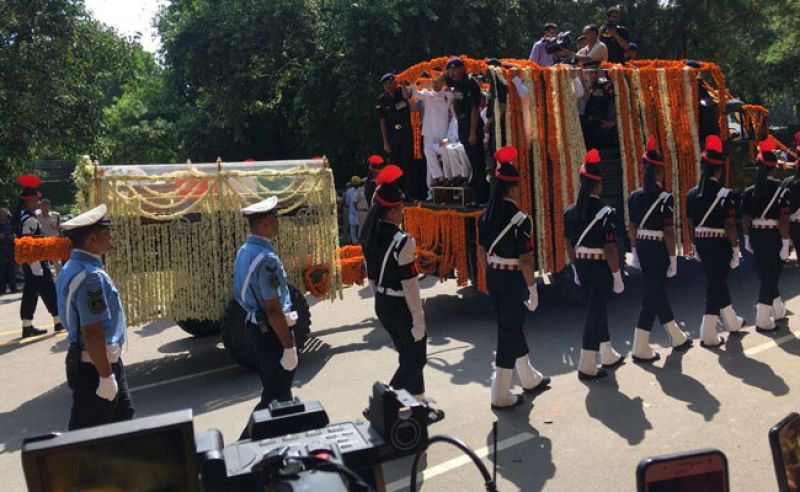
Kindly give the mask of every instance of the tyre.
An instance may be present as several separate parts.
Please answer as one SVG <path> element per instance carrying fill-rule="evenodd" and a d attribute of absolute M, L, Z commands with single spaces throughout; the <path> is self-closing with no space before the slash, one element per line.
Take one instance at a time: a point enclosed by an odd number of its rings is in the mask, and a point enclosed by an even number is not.
<path fill-rule="evenodd" d="M 246 337 L 246 322 L 247 312 L 233 299 L 231 299 L 223 314 L 223 318 L 220 324 L 222 342 L 230 356 L 239 364 L 248 369 L 255 370 L 257 358 L 256 354 Z"/>
<path fill-rule="evenodd" d="M 216 335 L 220 333 L 220 322 L 217 320 L 199 320 L 189 319 L 187 320 L 176 320 L 177 325 L 186 332 L 194 336 L 201 337 Z"/>
<path fill-rule="evenodd" d="M 288 284 L 291 301 L 293 309 L 298 314 L 298 318 L 293 330 L 295 341 L 298 351 L 303 348 L 310 335 L 311 317 L 309 305 L 302 292 L 292 284 Z"/>

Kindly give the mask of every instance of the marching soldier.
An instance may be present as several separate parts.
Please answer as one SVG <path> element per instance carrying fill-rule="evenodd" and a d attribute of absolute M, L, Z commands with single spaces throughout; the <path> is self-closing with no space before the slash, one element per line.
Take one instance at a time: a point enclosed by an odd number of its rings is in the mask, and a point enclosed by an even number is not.
<path fill-rule="evenodd" d="M 643 156 L 644 178 L 644 187 L 633 192 L 629 198 L 630 221 L 628 231 L 633 250 L 636 255 L 645 280 L 645 287 L 640 314 L 634 333 L 633 352 L 632 357 L 635 362 L 645 363 L 659 360 L 660 355 L 652 350 L 649 339 L 653 323 L 657 317 L 666 330 L 674 349 L 684 349 L 690 347 L 692 342 L 688 334 L 681 330 L 675 321 L 666 290 L 667 279 L 677 275 L 677 263 L 674 220 L 674 197 L 663 188 L 665 165 L 663 157 L 656 147 L 655 137 L 651 135 L 648 140 L 646 152 Z"/>
<path fill-rule="evenodd" d="M 258 356 L 257 366 L 262 385 L 261 398 L 254 411 L 266 408 L 273 400 L 286 401 L 293 399 L 291 388 L 295 370 L 298 364 L 298 355 L 291 329 L 297 317 L 292 307 L 287 281 L 287 276 L 282 263 L 275 251 L 273 243 L 279 232 L 279 221 L 277 215 L 278 198 L 274 196 L 242 209 L 250 227 L 250 234 L 237 253 L 234 266 L 234 298 L 247 312 L 246 336 Z M 249 438 L 249 432 L 246 427 L 240 438 Z"/>
<path fill-rule="evenodd" d="M 790 205 L 790 236 L 796 252 L 800 246 L 800 157 L 794 161 L 795 171 L 795 175 L 785 179 L 783 185 L 787 190 L 785 197 Z M 800 156 L 800 131 L 794 135 L 795 155 Z M 800 252 L 797 257 L 800 258 Z M 787 158 L 791 158 L 790 154 Z"/>
<path fill-rule="evenodd" d="M 378 319 L 389 334 L 399 355 L 399 366 L 389 383 L 393 388 L 406 390 L 420 400 L 424 399 L 425 386 L 423 372 L 427 357 L 426 346 L 427 342 L 425 318 L 422 306 L 416 261 L 416 246 L 414 238 L 402 230 L 404 194 L 396 183 L 403 173 L 396 165 L 388 165 L 377 176 L 377 188 L 373 196 L 373 202 L 360 237 L 367 269 L 367 275 L 375 293 L 375 309 Z"/>
<path fill-rule="evenodd" d="M 504 409 L 516 406 L 523 402 L 522 396 L 511 393 L 512 376 L 515 369 L 525 393 L 537 393 L 549 388 L 550 380 L 532 366 L 528 356 L 529 350 L 523 330 L 523 325 L 526 311 L 535 311 L 538 305 L 538 296 L 533 263 L 533 227 L 531 217 L 519 209 L 516 203 L 519 195 L 519 173 L 512 163 L 518 157 L 515 147 L 503 147 L 495 153 L 495 159 L 498 163 L 492 181 L 489 203 L 479 222 L 479 260 L 486 265 L 486 277 L 489 293 L 498 316 L 495 370 L 491 388 L 491 408 Z"/>
<path fill-rule="evenodd" d="M 620 270 L 615 228 L 614 209 L 604 203 L 600 197 L 602 190 L 602 172 L 599 153 L 595 148 L 587 152 L 581 171 L 581 186 L 577 201 L 564 212 L 564 225 L 568 252 L 576 282 L 583 287 L 588 301 L 578 373 L 579 380 L 597 379 L 607 374 L 606 369 L 615 367 L 624 362 L 624 356 L 616 352 L 611 345 L 607 317 L 607 304 L 610 291 L 619 294 L 625 290 Z M 600 354 L 601 369 L 597 367 L 598 350 Z"/>
<path fill-rule="evenodd" d="M 35 261 L 29 264 L 23 264 L 24 284 L 20 309 L 20 315 L 22 323 L 22 338 L 45 334 L 46 330 L 37 329 L 33 325 L 33 318 L 40 295 L 53 320 L 55 333 L 64 330 L 58 314 L 55 286 L 49 266 L 49 261 Z M 37 189 L 42 183 L 41 179 L 33 175 L 24 175 L 17 178 L 17 182 L 23 187 L 16 216 L 16 237 L 43 237 L 42 229 L 36 215 L 41 195 Z"/>
<path fill-rule="evenodd" d="M 721 139 L 716 135 L 709 135 L 705 142 L 705 148 L 701 156 L 701 175 L 698 185 L 688 191 L 686 201 L 687 220 L 695 251 L 703 266 L 707 280 L 705 311 L 700 329 L 701 345 L 705 347 L 718 347 L 726 340 L 717 333 L 716 323 L 721 320 L 725 329 L 732 334 L 739 332 L 744 324 L 744 320 L 736 314 L 732 304 L 727 281 L 729 271 L 739 267 L 741 258 L 736 225 L 736 205 L 729 188 L 723 187 L 719 181 L 724 158 Z"/>
<path fill-rule="evenodd" d="M 778 179 L 773 177 L 777 164 L 777 155 L 773 152 L 777 143 L 772 139 L 762 141 L 759 146 L 760 151 L 757 157 L 758 172 L 755 184 L 744 190 L 742 197 L 742 218 L 745 241 L 745 249 L 754 254 L 760 279 L 760 285 L 756 315 L 756 330 L 760 332 L 771 332 L 776 329 L 775 322 L 786 318 L 786 310 L 778 289 L 779 278 L 784 260 L 788 259 L 790 246 L 789 231 L 789 206 L 785 198 L 786 190 Z"/>
<path fill-rule="evenodd" d="M 66 325 L 69 347 L 66 362 L 67 382 L 72 392 L 73 401 L 69 423 L 70 430 L 133 419 L 134 411 L 121 354 L 126 337 L 126 321 L 119 293 L 104 268 L 101 257 L 110 250 L 112 240 L 110 223 L 106 217 L 106 205 L 101 205 L 62 224 L 63 231 L 72 241 L 74 247 L 57 280 L 58 310 Z"/>

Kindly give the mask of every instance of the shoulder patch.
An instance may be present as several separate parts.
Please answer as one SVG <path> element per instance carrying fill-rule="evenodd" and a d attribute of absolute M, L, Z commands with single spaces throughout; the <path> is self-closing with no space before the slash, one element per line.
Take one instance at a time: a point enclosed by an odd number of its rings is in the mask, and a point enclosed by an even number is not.
<path fill-rule="evenodd" d="M 102 289 L 94 291 L 87 291 L 87 302 L 90 313 L 95 314 L 102 314 L 106 309 L 106 304 Z"/>

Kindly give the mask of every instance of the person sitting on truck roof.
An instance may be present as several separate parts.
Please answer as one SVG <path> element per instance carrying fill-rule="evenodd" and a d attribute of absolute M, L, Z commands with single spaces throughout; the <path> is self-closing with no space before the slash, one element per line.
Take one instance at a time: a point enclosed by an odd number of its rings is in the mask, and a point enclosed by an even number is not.
<path fill-rule="evenodd" d="M 574 56 L 579 63 L 584 64 L 594 62 L 601 62 L 608 61 L 608 50 L 605 44 L 599 40 L 599 30 L 596 24 L 591 24 L 584 27 L 583 34 L 586 38 L 586 46 L 579 51 Z"/>

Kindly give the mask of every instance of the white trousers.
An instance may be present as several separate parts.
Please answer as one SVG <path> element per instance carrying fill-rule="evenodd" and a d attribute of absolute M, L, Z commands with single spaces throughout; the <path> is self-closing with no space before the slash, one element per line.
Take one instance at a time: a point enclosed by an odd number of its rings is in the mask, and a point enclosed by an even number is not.
<path fill-rule="evenodd" d="M 464 148 L 463 144 L 459 143 L 449 144 L 443 147 L 442 158 L 445 176 L 449 178 L 460 177 L 469 179 L 471 177 L 472 169 L 471 165 Z"/>
<path fill-rule="evenodd" d="M 440 144 L 442 138 L 425 137 L 423 138 L 424 146 L 423 151 L 426 159 L 427 169 L 426 179 L 428 187 L 430 187 L 434 179 L 440 179 L 443 175 L 443 171 L 442 166 L 439 161 L 439 157 L 442 153 L 443 148 Z"/>

